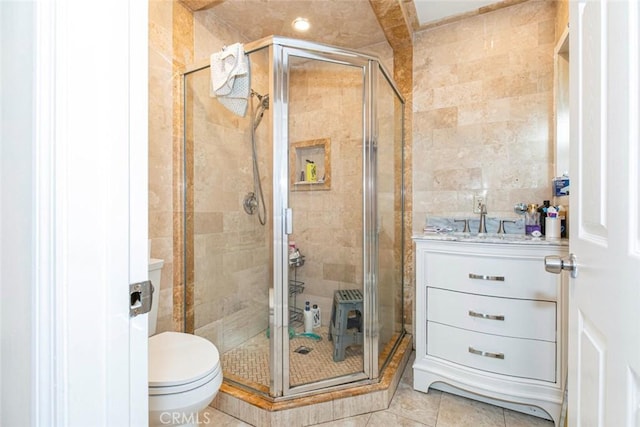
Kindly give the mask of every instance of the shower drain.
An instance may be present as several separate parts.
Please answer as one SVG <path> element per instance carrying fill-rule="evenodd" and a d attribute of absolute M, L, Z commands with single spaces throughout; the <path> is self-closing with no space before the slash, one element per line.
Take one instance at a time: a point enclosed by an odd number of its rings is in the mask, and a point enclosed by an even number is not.
<path fill-rule="evenodd" d="M 312 348 L 311 348 L 304 346 L 300 346 L 294 350 L 294 352 L 305 355 L 312 351 Z"/>

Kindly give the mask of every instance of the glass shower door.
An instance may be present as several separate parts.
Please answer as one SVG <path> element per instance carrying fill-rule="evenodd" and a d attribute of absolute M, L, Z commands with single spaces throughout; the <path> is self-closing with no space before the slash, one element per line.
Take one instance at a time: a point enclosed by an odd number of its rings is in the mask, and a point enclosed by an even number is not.
<path fill-rule="evenodd" d="M 288 235 L 289 256 L 287 300 L 289 340 L 284 342 L 284 393 L 290 390 L 298 392 L 369 378 L 365 362 L 369 353 L 365 340 L 366 293 L 364 280 L 365 256 L 364 235 L 365 171 L 365 87 L 367 60 L 357 64 L 334 61 L 329 58 L 285 50 L 284 62 L 287 70 L 288 148 L 288 205 L 292 214 L 292 233 Z"/>

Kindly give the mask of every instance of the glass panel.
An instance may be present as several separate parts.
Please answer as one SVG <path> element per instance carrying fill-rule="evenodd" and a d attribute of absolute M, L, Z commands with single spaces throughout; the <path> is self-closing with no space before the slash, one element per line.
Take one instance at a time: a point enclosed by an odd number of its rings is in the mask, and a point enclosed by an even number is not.
<path fill-rule="evenodd" d="M 380 71 L 377 88 L 377 119 L 378 127 L 377 150 L 378 247 L 378 274 L 379 368 L 383 368 L 388 359 L 393 353 L 394 346 L 402 336 L 403 329 L 403 288 L 402 284 L 403 270 L 403 201 L 402 197 L 403 171 L 403 104 L 381 72 Z"/>
<path fill-rule="evenodd" d="M 213 342 L 220 352 L 225 380 L 234 381 L 268 394 L 269 386 L 268 294 L 272 281 L 272 223 L 270 202 L 272 198 L 272 160 L 271 129 L 268 98 L 268 51 L 264 49 L 250 55 L 252 78 L 251 87 L 258 94 L 251 97 L 247 115 L 241 118 L 228 110 L 216 99 L 209 96 L 210 72 L 208 68 L 185 75 L 185 146 L 186 212 L 185 248 L 187 272 L 186 312 L 188 330 Z M 262 116 L 253 136 L 252 125 Z"/>
<path fill-rule="evenodd" d="M 363 107 L 364 91 L 363 68 L 340 64 L 289 56 L 288 100 L 289 118 L 289 205 L 293 212 L 293 233 L 289 237 L 290 252 L 289 291 L 290 326 L 289 355 L 289 385 L 293 387 L 362 372 L 364 368 L 363 251 Z M 335 293 L 340 290 L 353 291 L 336 298 Z M 305 316 L 305 302 L 309 302 L 310 314 Z"/>

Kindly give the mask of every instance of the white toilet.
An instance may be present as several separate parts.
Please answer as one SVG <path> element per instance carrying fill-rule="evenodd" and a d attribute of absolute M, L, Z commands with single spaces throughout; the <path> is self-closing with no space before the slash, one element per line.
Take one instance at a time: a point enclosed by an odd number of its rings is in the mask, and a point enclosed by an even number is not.
<path fill-rule="evenodd" d="M 201 337 L 186 333 L 172 332 L 163 332 L 155 335 L 158 310 L 159 290 L 163 260 L 149 259 L 149 277 L 156 290 L 153 296 L 153 302 L 149 317 L 149 399 L 149 426 L 197 425 L 203 421 L 198 419 L 198 413 L 207 407 L 216 395 L 221 385 L 223 377 L 218 350 L 211 342 Z"/>

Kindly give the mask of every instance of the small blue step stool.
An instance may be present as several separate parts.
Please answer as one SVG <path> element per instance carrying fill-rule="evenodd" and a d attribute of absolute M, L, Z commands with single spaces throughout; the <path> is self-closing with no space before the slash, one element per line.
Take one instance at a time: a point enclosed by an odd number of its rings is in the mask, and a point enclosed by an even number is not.
<path fill-rule="evenodd" d="M 363 345 L 363 296 L 361 291 L 357 289 L 350 289 L 348 290 L 338 290 L 334 292 L 334 296 L 329 329 L 328 340 L 334 342 L 333 361 L 337 362 L 345 360 L 345 349 L 352 345 Z"/>

